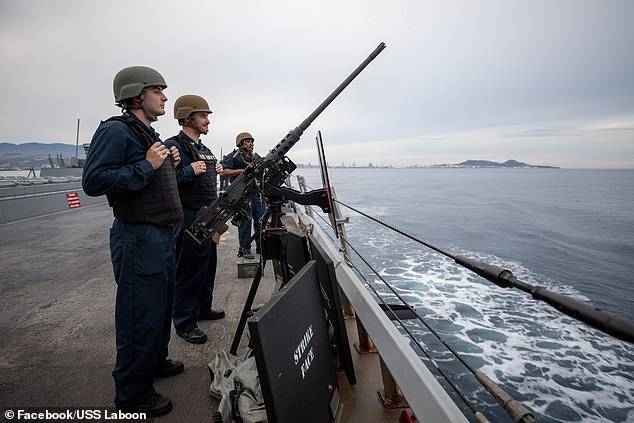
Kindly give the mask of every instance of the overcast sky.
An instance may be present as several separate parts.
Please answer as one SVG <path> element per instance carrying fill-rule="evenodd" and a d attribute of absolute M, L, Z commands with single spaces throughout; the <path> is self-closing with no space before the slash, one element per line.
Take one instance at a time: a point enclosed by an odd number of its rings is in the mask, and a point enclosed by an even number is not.
<path fill-rule="evenodd" d="M 291 129 L 297 127 L 346 76 L 382 41 L 388 46 L 311 126 L 288 155 L 295 163 L 317 162 L 314 141 L 317 130 L 321 130 L 329 163 L 427 165 L 481 159 L 504 161 L 508 159 L 571 168 L 634 168 L 634 0 L 443 1 L 325 0 L 310 2 L 271 0 L 213 1 L 87 0 L 5 0 L 0 3 L 0 142 L 75 142 L 77 119 L 81 118 L 80 143 L 89 142 L 99 121 L 120 112 L 114 105 L 112 82 L 115 73 L 125 66 L 144 65 L 157 69 L 167 79 L 168 112 L 153 125 L 165 140 L 179 129 L 173 117 L 173 102 L 182 94 L 199 94 L 207 99 L 213 109 L 211 132 L 202 139 L 217 154 L 230 152 L 238 131 L 253 132 L 258 153 L 265 154 Z"/>

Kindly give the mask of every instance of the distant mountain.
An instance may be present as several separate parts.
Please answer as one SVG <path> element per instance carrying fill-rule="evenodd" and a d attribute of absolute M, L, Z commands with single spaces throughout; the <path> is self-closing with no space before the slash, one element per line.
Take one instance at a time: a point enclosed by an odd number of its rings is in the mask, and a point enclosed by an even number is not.
<path fill-rule="evenodd" d="M 70 159 L 75 156 L 76 146 L 71 144 L 57 143 L 48 144 L 35 142 L 20 144 L 6 143 L 0 143 L 0 168 L 13 168 L 28 169 L 32 167 L 37 168 L 44 166 L 50 166 L 48 158 L 49 153 L 57 167 L 56 157 L 61 154 L 66 165 L 70 164 Z M 77 150 L 79 158 L 85 158 L 85 153 L 81 144 Z"/>
<path fill-rule="evenodd" d="M 502 167 L 531 167 L 533 166 L 522 162 L 521 162 L 514 160 L 508 160 L 500 165 L 504 166 Z"/>
<path fill-rule="evenodd" d="M 465 167 L 474 168 L 552 168 L 558 168 L 558 167 L 539 165 L 533 165 L 521 162 L 514 160 L 508 160 L 502 163 L 492 161 L 484 160 L 469 160 L 456 164 L 451 164 L 435 165 L 431 167 L 438 167 L 467 168 Z"/>
<path fill-rule="evenodd" d="M 456 166 L 471 167 L 502 167 L 502 164 L 501 164 L 497 162 L 484 160 L 468 160 L 463 162 L 456 164 Z"/>

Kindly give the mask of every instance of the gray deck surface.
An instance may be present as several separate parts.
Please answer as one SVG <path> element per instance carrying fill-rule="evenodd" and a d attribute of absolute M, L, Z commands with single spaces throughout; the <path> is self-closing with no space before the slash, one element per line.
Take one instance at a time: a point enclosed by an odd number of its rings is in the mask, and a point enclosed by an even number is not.
<path fill-rule="evenodd" d="M 114 391 L 111 373 L 115 358 L 114 320 L 114 299 L 116 288 L 113 278 L 108 243 L 112 212 L 106 203 L 9 224 L 0 225 L 0 295 L 2 299 L 0 317 L 0 411 L 12 407 L 113 407 Z M 207 366 L 217 351 L 228 351 L 251 283 L 251 279 L 238 279 L 236 270 L 237 230 L 232 226 L 220 242 L 218 269 L 214 294 L 214 308 L 223 308 L 228 316 L 222 320 L 200 322 L 200 327 L 207 332 L 210 341 L 201 345 L 189 344 L 171 332 L 170 357 L 185 362 L 185 373 L 171 378 L 156 379 L 156 390 L 172 399 L 174 407 L 170 414 L 154 420 L 164 422 L 209 422 L 218 403 L 208 395 L 210 379 Z M 351 388 L 342 383 L 343 421 L 396 421 L 399 411 L 384 411 L 377 399 L 376 391 L 381 385 L 377 356 L 358 356 L 353 349 L 359 383 Z M 254 304 L 261 304 L 268 299 L 273 288 L 272 266 L 268 266 Z M 364 368 L 371 369 L 369 376 L 359 371 Z M 359 394 L 364 400 L 350 400 Z M 354 324 L 348 330 L 354 333 Z M 354 342 L 355 333 L 349 335 Z"/>

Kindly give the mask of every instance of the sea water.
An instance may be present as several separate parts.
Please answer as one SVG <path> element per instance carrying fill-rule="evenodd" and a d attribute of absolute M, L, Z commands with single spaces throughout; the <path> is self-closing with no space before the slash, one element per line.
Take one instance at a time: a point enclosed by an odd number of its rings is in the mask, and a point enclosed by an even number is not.
<path fill-rule="evenodd" d="M 634 317 L 634 170 L 501 169 L 329 169 L 331 184 L 342 202 L 455 255 L 463 255 L 508 269 L 521 281 L 570 296 L 631 321 Z M 618 340 L 560 313 L 522 291 L 497 287 L 433 251 L 342 207 L 343 213 L 351 218 L 347 230 L 351 243 L 378 271 L 447 341 L 472 367 L 485 373 L 533 411 L 540 422 L 634 422 L 634 345 Z M 298 169 L 293 173 L 304 175 L 312 189 L 322 186 L 318 169 Z M 369 282 L 388 297 L 392 295 L 377 282 Z"/>
<path fill-rule="evenodd" d="M 342 202 L 455 255 L 460 254 L 509 269 L 521 281 L 571 296 L 629 320 L 634 320 L 634 170 L 504 169 L 329 169 L 331 184 Z M 341 206 L 344 214 L 350 218 L 347 230 L 351 243 L 380 273 L 472 367 L 483 372 L 533 411 L 539 422 L 634 422 L 634 346 L 606 335 L 558 312 L 543 302 L 535 301 L 524 291 L 500 288 L 456 265 L 452 261 Z M 303 175 L 312 188 L 321 187 L 321 177 L 318 169 L 297 169 L 293 175 Z M 0 176 L 27 176 L 28 171 L 0 172 Z M 371 284 L 389 300 L 391 295 L 377 282 Z"/>

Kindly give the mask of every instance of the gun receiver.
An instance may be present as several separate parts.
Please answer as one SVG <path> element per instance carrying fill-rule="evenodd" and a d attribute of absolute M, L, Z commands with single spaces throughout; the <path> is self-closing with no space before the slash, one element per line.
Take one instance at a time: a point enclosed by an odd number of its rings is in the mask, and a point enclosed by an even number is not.
<path fill-rule="evenodd" d="M 381 43 L 297 128 L 291 130 L 262 160 L 252 162 L 230 185 L 223 196 L 217 199 L 210 205 L 201 209 L 192 225 L 185 231 L 186 235 L 197 244 L 201 244 L 221 228 L 223 224 L 235 214 L 242 212 L 248 202 L 255 196 L 258 191 L 262 191 L 265 183 L 280 186 L 296 167 L 285 155 L 299 139 L 303 133 L 320 114 L 385 47 L 385 43 Z"/>

